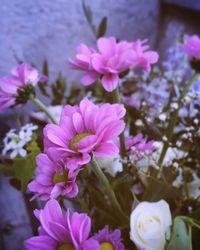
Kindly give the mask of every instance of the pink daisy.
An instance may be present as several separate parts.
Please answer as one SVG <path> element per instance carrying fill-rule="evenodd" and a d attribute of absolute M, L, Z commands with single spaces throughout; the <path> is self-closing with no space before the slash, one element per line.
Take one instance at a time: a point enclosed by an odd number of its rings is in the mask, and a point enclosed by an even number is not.
<path fill-rule="evenodd" d="M 10 75 L 0 79 L 0 112 L 3 110 L 16 104 L 25 103 L 27 100 L 27 96 L 24 96 L 30 94 L 30 92 L 34 92 L 33 90 L 33 86 L 34 86 L 39 82 L 44 82 L 47 78 L 44 76 L 39 76 L 39 74 L 37 70 L 31 66 L 30 66 L 26 64 L 22 64 L 12 70 Z"/>
<path fill-rule="evenodd" d="M 64 168 L 64 164 L 59 163 L 55 164 L 52 160 L 50 160 L 46 154 L 39 154 L 36 159 L 37 166 L 36 171 L 36 175 L 35 179 L 31 182 L 30 182 L 28 186 L 29 190 L 35 193 L 35 196 L 32 198 L 38 197 L 43 200 L 46 200 L 52 198 L 56 198 L 59 196 L 75 197 L 78 193 L 78 187 L 76 183 L 76 177 L 80 169 L 78 168 L 75 170 L 69 170 L 66 168 Z"/>
<path fill-rule="evenodd" d="M 103 157 L 117 155 L 119 151 L 119 148 L 115 142 L 121 132 L 124 130 L 125 124 L 122 119 L 125 114 L 125 109 L 123 105 L 119 104 L 103 104 L 99 106 L 94 104 L 87 99 L 81 101 L 79 106 L 73 106 L 67 105 L 64 107 L 59 125 L 49 124 L 44 128 L 44 149 L 47 155 L 52 159 L 67 159 L 67 165 L 70 169 L 76 165 L 82 165 L 88 163 L 90 160 L 92 155 L 96 157 Z"/>

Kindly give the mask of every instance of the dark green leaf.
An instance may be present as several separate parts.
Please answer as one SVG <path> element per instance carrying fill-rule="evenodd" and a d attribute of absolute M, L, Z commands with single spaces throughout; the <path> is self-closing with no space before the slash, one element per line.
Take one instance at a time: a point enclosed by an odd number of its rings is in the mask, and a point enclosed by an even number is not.
<path fill-rule="evenodd" d="M 107 27 L 107 17 L 103 17 L 98 28 L 97 34 L 97 38 L 103 37 L 105 35 Z"/>

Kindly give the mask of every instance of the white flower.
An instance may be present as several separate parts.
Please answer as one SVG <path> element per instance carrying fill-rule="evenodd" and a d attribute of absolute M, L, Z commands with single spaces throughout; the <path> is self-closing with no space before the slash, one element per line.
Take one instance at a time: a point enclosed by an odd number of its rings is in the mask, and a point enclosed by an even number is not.
<path fill-rule="evenodd" d="M 19 139 L 25 142 L 27 142 L 31 141 L 32 137 L 32 131 L 28 130 L 27 131 L 21 130 L 19 133 Z"/>
<path fill-rule="evenodd" d="M 8 153 L 9 151 L 9 155 L 11 159 L 13 159 L 18 155 L 22 156 L 20 157 L 25 157 L 27 155 L 27 151 L 23 148 L 25 144 L 25 142 L 23 141 L 15 142 L 17 141 L 11 141 L 11 142 L 7 144 L 4 148 L 2 152 L 4 155 Z"/>
<path fill-rule="evenodd" d="M 123 169 L 122 163 L 120 159 L 120 156 L 115 156 L 117 157 L 112 157 L 96 158 L 96 159 L 98 163 L 101 168 L 105 169 L 105 172 L 109 173 L 110 175 L 114 177 L 115 176 L 117 172 L 121 172 Z"/>
<path fill-rule="evenodd" d="M 3 141 L 4 143 L 4 147 L 1 154 L 9 156 L 12 159 L 19 155 L 19 156 L 24 157 L 27 155 L 27 151 L 24 148 L 28 142 L 30 142 L 32 139 L 33 131 L 37 129 L 38 127 L 38 126 L 31 123 L 28 123 L 20 129 L 19 133 L 16 132 L 16 129 L 11 129 L 6 135 Z"/>
<path fill-rule="evenodd" d="M 169 236 L 170 228 L 172 221 L 171 214 L 168 203 L 163 200 L 158 201 L 160 202 L 142 202 L 132 211 L 130 219 L 130 238 L 136 245 L 139 249 L 150 250 L 164 250 L 165 243 L 167 234 Z"/>

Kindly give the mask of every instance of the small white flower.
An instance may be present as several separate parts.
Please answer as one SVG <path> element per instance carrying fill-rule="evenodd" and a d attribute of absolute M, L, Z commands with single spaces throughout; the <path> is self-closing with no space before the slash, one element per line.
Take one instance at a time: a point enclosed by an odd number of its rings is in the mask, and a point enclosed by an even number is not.
<path fill-rule="evenodd" d="M 4 154 L 8 152 L 10 152 L 9 155 L 11 159 L 15 158 L 18 155 L 22 156 L 20 157 L 25 157 L 27 153 L 27 151 L 23 148 L 25 144 L 25 142 L 21 141 L 18 142 L 12 141 L 7 145 L 8 146 L 4 148 L 3 152 Z"/>
<path fill-rule="evenodd" d="M 27 151 L 24 148 L 25 145 L 32 140 L 33 131 L 37 129 L 38 127 L 38 126 L 31 123 L 28 123 L 20 129 L 19 133 L 16 132 L 16 129 L 11 129 L 6 135 L 3 141 L 4 143 L 4 147 L 1 154 L 9 156 L 12 159 L 19 155 L 19 156 L 24 157 L 27 155 Z"/>
<path fill-rule="evenodd" d="M 142 121 L 143 120 L 138 119 L 135 121 L 135 125 L 139 127 L 144 125 Z"/>
<path fill-rule="evenodd" d="M 27 142 L 31 141 L 32 137 L 32 131 L 28 130 L 27 131 L 21 130 L 19 133 L 19 139 L 25 142 Z"/>
<path fill-rule="evenodd" d="M 174 110 L 178 109 L 178 103 L 172 103 L 171 106 L 172 109 Z"/>
<path fill-rule="evenodd" d="M 132 211 L 130 219 L 130 239 L 136 244 L 138 248 L 146 250 L 164 250 L 165 243 L 167 234 L 169 234 L 172 221 L 171 213 L 167 202 L 163 200 L 158 201 L 160 202 L 142 202 Z"/>
<path fill-rule="evenodd" d="M 102 168 L 106 170 L 104 171 L 110 174 L 110 175 L 114 177 L 115 176 L 117 172 L 122 172 L 123 168 L 122 163 L 120 157 L 121 156 L 118 156 L 114 157 L 109 157 L 97 158 L 97 161 L 99 165 Z"/>
<path fill-rule="evenodd" d="M 167 115 L 163 113 L 159 115 L 158 118 L 162 121 L 166 121 L 167 116 L 165 116 Z"/>

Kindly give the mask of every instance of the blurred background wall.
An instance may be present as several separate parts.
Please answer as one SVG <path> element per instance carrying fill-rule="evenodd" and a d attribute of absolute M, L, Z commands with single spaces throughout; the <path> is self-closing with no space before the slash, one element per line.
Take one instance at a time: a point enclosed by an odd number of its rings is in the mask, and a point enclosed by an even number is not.
<path fill-rule="evenodd" d="M 43 61 L 47 59 L 50 66 L 50 77 L 53 81 L 60 71 L 69 79 L 79 79 L 77 73 L 69 70 L 67 59 L 75 55 L 75 48 L 81 41 L 90 45 L 95 45 L 95 38 L 90 28 L 84 15 L 81 0 L 1 0 L 0 2 L 0 77 L 10 73 L 11 68 L 17 64 L 17 59 L 21 60 L 27 63 L 32 63 L 41 70 Z M 200 20 L 200 0 L 131 0 L 85 0 L 85 4 L 91 8 L 93 15 L 93 22 L 97 27 L 103 16 L 108 16 L 108 25 L 107 36 L 115 36 L 120 39 L 134 40 L 138 38 L 148 38 L 150 42 L 151 47 L 159 51 L 162 58 L 166 49 L 173 44 L 177 36 L 184 33 L 194 34 L 195 33 L 200 34 L 199 26 Z M 0 174 L 0 249 L 5 250 L 19 250 L 23 249 L 23 241 L 32 234 L 31 224 L 23 195 L 11 187 L 9 183 L 9 179 Z M 4 135 L 9 128 L 14 126 L 13 121 L 15 117 L 14 112 L 9 110 L 0 115 L 0 137 Z"/>

